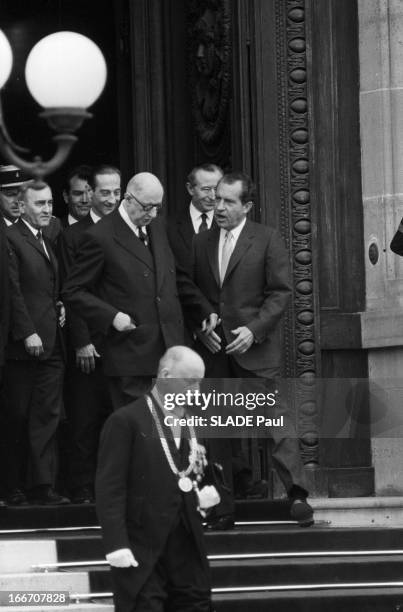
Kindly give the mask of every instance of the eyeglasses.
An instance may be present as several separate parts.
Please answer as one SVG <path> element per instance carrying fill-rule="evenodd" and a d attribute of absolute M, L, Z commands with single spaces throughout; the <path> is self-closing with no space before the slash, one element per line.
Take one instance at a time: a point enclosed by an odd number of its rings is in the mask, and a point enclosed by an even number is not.
<path fill-rule="evenodd" d="M 134 195 L 128 192 L 124 195 L 125 199 L 129 200 L 133 199 L 136 203 L 140 205 L 140 206 L 144 212 L 151 212 L 154 208 L 158 212 L 160 211 L 162 207 L 162 203 L 154 204 L 144 204 L 137 199 Z"/>

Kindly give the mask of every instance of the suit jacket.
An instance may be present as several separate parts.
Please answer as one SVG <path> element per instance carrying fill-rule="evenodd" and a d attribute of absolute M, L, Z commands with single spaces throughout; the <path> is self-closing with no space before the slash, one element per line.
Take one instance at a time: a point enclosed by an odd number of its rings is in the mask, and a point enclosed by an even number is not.
<path fill-rule="evenodd" d="M 66 226 L 60 237 L 58 247 L 58 256 L 62 282 L 64 282 L 73 266 L 73 265 L 86 231 L 94 225 L 91 215 L 88 215 L 80 221 L 70 226 Z M 80 316 L 75 313 L 71 308 L 67 307 L 67 328 L 69 344 L 74 349 L 80 348 L 89 344 L 92 342 L 91 335 L 86 321 Z"/>
<path fill-rule="evenodd" d="M 8 334 L 10 310 L 9 268 L 9 259 L 6 234 L 6 224 L 0 221 L 0 367 L 4 364 L 5 350 Z"/>
<path fill-rule="evenodd" d="M 167 221 L 167 232 L 170 245 L 178 265 L 182 266 L 184 268 L 190 269 L 191 256 L 192 250 L 192 241 L 195 234 L 188 207 L 182 214 L 177 217 L 170 217 Z"/>
<path fill-rule="evenodd" d="M 57 337 L 62 343 L 62 336 L 58 321 L 58 309 L 56 304 L 59 299 L 59 292 L 60 286 L 57 260 L 48 238 L 44 235 L 44 240 L 49 256 L 49 260 L 40 244 L 22 219 L 7 229 L 7 233 L 10 249 L 11 314 L 10 337 L 7 352 L 7 358 L 14 359 L 32 359 L 25 350 L 23 339 L 36 332 L 43 342 L 44 353 L 40 356 L 41 360 L 47 359 L 52 353 Z"/>
<path fill-rule="evenodd" d="M 288 254 L 277 231 L 272 228 L 247 220 L 230 259 L 222 287 L 220 285 L 218 265 L 218 250 L 220 230 L 216 228 L 195 236 L 193 244 L 193 280 L 222 320 L 222 327 L 226 342 L 230 343 L 235 337 L 230 331 L 240 326 L 246 326 L 253 332 L 256 342 L 244 353 L 233 356 L 242 368 L 264 375 L 264 370 L 279 367 L 281 360 L 280 320 L 287 306 L 291 293 L 289 274 Z"/>
<path fill-rule="evenodd" d="M 63 294 L 67 304 L 87 321 L 91 334 L 97 333 L 96 344 L 102 355 L 105 374 L 113 376 L 147 376 L 156 374 L 159 359 L 168 347 L 183 343 L 184 333 L 182 312 L 177 294 L 174 256 L 170 250 L 162 220 L 156 219 L 148 227 L 151 246 L 151 251 L 138 239 L 116 210 L 87 231 L 72 270 L 64 285 Z M 112 325 L 113 319 L 119 311 L 129 314 L 136 324 L 136 329 L 126 332 L 117 332 Z"/>
<path fill-rule="evenodd" d="M 186 210 L 176 217 L 168 217 L 167 222 L 167 232 L 170 245 L 175 257 L 177 264 L 182 268 L 189 271 L 191 270 L 192 244 L 195 233 L 188 206 Z M 217 227 L 213 218 L 211 229 Z"/>
<path fill-rule="evenodd" d="M 102 531 L 106 553 L 123 548 L 131 548 L 139 564 L 134 577 L 139 592 L 161 553 L 179 512 L 184 516 L 185 523 L 195 539 L 203 564 L 207 563 L 206 559 L 201 520 L 197 510 L 195 491 L 183 494 L 179 489 L 177 479 L 168 464 L 153 419 L 145 400 L 142 398 L 114 412 L 106 422 L 101 437 L 96 482 L 96 508 Z M 176 448 L 170 428 L 163 425 L 162 414 L 160 418 L 172 456 L 179 470 L 188 466 L 189 444 L 183 438 L 181 445 L 185 444 L 181 452 Z"/>
<path fill-rule="evenodd" d="M 395 234 L 391 242 L 390 247 L 393 252 L 401 256 L 403 256 L 403 218 L 398 229 Z"/>

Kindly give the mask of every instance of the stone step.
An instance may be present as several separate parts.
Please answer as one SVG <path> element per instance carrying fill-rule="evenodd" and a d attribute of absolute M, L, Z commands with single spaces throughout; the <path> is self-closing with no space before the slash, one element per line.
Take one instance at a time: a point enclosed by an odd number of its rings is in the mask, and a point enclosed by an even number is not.
<path fill-rule="evenodd" d="M 30 592 L 57 591 L 89 593 L 89 577 L 87 572 L 50 572 L 48 573 L 26 573 L 0 574 L 0 591 L 28 591 Z"/>
<path fill-rule="evenodd" d="M 30 572 L 33 564 L 48 563 L 55 563 L 57 560 L 56 540 L 2 540 L 0 543 L 0 573 Z"/>
<path fill-rule="evenodd" d="M 391 527 L 387 529 L 378 527 L 356 528 L 332 528 L 325 526 L 315 526 L 304 529 L 294 526 L 276 527 L 238 528 L 232 531 L 222 532 L 206 532 L 206 543 L 209 554 L 226 554 L 276 552 L 343 550 L 363 551 L 368 550 L 403 549 L 403 527 Z M 68 534 L 61 535 L 54 532 L 57 544 L 58 561 L 65 561 L 102 560 L 104 556 L 101 533 L 93 533 Z"/>
<path fill-rule="evenodd" d="M 268 584 L 272 586 L 282 585 L 318 583 L 327 584 L 347 583 L 353 579 L 358 582 L 391 581 L 399 582 L 402 578 L 403 554 L 391 557 L 378 555 L 369 557 L 361 556 L 351 558 L 345 557 L 336 557 L 277 559 L 260 559 L 228 561 L 210 561 L 212 579 L 212 583 L 215 588 L 227 588 L 238 585 L 257 586 Z M 109 566 L 88 566 L 91 592 L 98 592 L 111 591 L 112 584 Z"/>
<path fill-rule="evenodd" d="M 271 592 L 235 594 L 217 594 L 213 596 L 215 612 L 244 612 L 249 609 L 253 609 L 253 612 L 325 612 L 383 612 L 396 612 L 403 609 L 403 587 L 391 587 L 377 588 L 365 587 L 367 588 L 343 589 L 332 589 L 309 591 L 303 589 L 292 592 L 286 589 L 280 592 Z"/>

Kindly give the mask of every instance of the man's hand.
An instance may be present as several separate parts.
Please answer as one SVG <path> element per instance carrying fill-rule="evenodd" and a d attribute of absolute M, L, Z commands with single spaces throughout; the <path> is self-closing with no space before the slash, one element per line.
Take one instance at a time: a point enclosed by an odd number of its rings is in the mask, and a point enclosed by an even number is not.
<path fill-rule="evenodd" d="M 216 332 L 212 331 L 208 334 L 206 332 L 200 331 L 196 331 L 196 334 L 199 339 L 210 352 L 214 354 L 221 350 L 221 339 Z"/>
<path fill-rule="evenodd" d="M 120 332 L 133 330 L 137 327 L 133 322 L 130 316 L 122 312 L 118 312 L 114 318 L 112 324 L 115 329 Z"/>
<path fill-rule="evenodd" d="M 61 301 L 58 301 L 57 304 L 56 304 L 59 310 L 59 323 L 60 327 L 64 327 L 64 326 L 66 322 L 66 311 L 64 305 Z"/>
<path fill-rule="evenodd" d="M 246 352 L 254 342 L 254 336 L 247 326 L 242 326 L 230 331 L 231 333 L 238 336 L 230 343 L 226 346 L 225 350 L 226 354 L 240 354 Z"/>
<path fill-rule="evenodd" d="M 136 567 L 139 565 L 130 549 L 124 548 L 125 549 L 120 549 L 106 555 L 106 559 L 111 566 L 121 568 L 127 568 L 131 566 Z"/>
<path fill-rule="evenodd" d="M 95 360 L 100 357 L 94 345 L 92 343 L 87 345 L 76 349 L 76 366 L 84 373 L 88 374 L 96 368 Z"/>
<path fill-rule="evenodd" d="M 216 327 L 218 325 L 222 322 L 221 321 L 216 313 L 212 313 L 207 317 L 209 318 L 204 319 L 201 326 L 201 331 L 207 334 L 210 334 Z"/>
<path fill-rule="evenodd" d="M 38 357 L 44 352 L 43 345 L 41 339 L 37 333 L 34 333 L 24 339 L 25 349 L 30 356 L 34 357 Z"/>

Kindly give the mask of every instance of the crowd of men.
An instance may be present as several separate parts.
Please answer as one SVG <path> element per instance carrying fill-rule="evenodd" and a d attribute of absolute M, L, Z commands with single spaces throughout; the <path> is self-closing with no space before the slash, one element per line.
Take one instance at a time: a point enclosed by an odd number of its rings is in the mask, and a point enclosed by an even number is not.
<path fill-rule="evenodd" d="M 236 378 L 265 391 L 272 388 L 280 372 L 281 353 L 280 324 L 291 294 L 287 252 L 277 231 L 246 218 L 256 199 L 253 181 L 244 173 L 225 174 L 217 165 L 205 164 L 191 170 L 186 185 L 189 197 L 180 214 L 166 218 L 162 213 L 164 189 L 157 176 L 144 171 L 133 176 L 122 191 L 120 170 L 110 165 L 76 168 L 68 174 L 62 195 L 68 211 L 60 220 L 53 216 L 53 192 L 46 182 L 27 180 L 17 167 L 0 167 L 0 286 L 0 340 L 2 447 L 1 497 L 4 505 L 93 503 L 100 432 L 108 416 L 149 393 L 160 367 L 159 362 L 169 347 L 190 345 L 204 361 L 207 378 L 221 380 Z M 252 471 L 243 455 L 240 440 L 216 438 L 206 441 L 209 459 L 223 466 L 226 493 L 208 518 L 209 528 L 226 530 L 234 527 L 234 496 L 254 497 L 267 495 L 267 482 L 253 480 Z M 305 526 L 313 522 L 293 418 L 287 418 L 287 404 L 281 404 L 287 427 L 275 431 L 272 458 L 290 500 L 292 517 Z M 68 470 L 62 490 L 57 490 L 59 464 L 57 438 L 61 420 L 68 420 Z"/>

